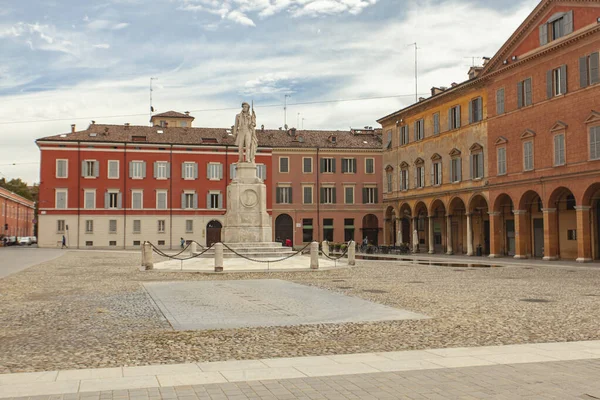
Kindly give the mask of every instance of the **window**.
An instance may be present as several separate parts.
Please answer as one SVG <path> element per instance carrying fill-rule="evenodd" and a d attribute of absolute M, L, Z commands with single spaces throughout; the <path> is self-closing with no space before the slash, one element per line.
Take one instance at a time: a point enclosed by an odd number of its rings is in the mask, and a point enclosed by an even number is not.
<path fill-rule="evenodd" d="M 400 190 L 403 191 L 407 191 L 409 188 L 409 171 L 408 166 L 405 166 L 401 168 L 400 175 Z"/>
<path fill-rule="evenodd" d="M 451 107 L 449 110 L 448 121 L 448 129 L 451 130 L 455 129 L 460 128 L 461 124 L 461 109 L 460 105 L 456 105 L 458 106 Z"/>
<path fill-rule="evenodd" d="M 182 175 L 183 179 L 188 180 L 194 180 L 198 178 L 198 167 L 197 163 L 193 162 L 184 162 L 182 165 Z"/>
<path fill-rule="evenodd" d="M 122 208 L 122 194 L 116 191 L 105 192 L 105 208 L 110 209 L 118 209 Z"/>
<path fill-rule="evenodd" d="M 57 220 L 57 233 L 64 233 L 65 231 L 66 223 L 65 225 L 65 220 Z"/>
<path fill-rule="evenodd" d="M 387 141 L 386 148 L 389 149 L 391 148 L 392 144 L 392 132 L 393 131 L 389 130 L 387 132 Z"/>
<path fill-rule="evenodd" d="M 313 187 L 311 186 L 304 186 L 303 189 L 303 204 L 312 204 L 313 202 Z"/>
<path fill-rule="evenodd" d="M 188 125 L 187 121 L 181 121 L 180 124 L 181 127 L 187 127 Z"/>
<path fill-rule="evenodd" d="M 343 158 L 342 161 L 342 173 L 355 173 L 357 172 L 356 163 L 356 159 L 352 158 Z"/>
<path fill-rule="evenodd" d="M 377 187 L 364 187 L 363 190 L 363 204 L 377 204 L 378 202 L 378 194 Z"/>
<path fill-rule="evenodd" d="M 440 113 L 437 113 L 433 114 L 433 135 L 439 135 L 440 133 Z"/>
<path fill-rule="evenodd" d="M 334 234 L 334 224 L 333 219 L 324 219 L 323 222 L 323 239 L 329 241 L 329 242 L 333 242 Z"/>
<path fill-rule="evenodd" d="M 292 202 L 292 188 L 290 187 L 277 187 L 276 190 L 276 203 L 279 204 L 291 204 Z"/>
<path fill-rule="evenodd" d="M 141 241 L 137 240 L 135 241 L 133 241 L 133 246 L 139 246 L 141 245 Z"/>
<path fill-rule="evenodd" d="M 424 165 L 422 162 L 421 164 L 417 164 L 415 171 L 415 187 L 418 188 L 424 188 L 425 186 L 425 170 Z"/>
<path fill-rule="evenodd" d="M 111 179 L 119 179 L 119 160 L 109 160 L 108 163 L 108 178 Z"/>
<path fill-rule="evenodd" d="M 534 161 L 533 156 L 534 158 L 533 149 L 533 141 L 528 141 L 523 143 L 524 170 L 526 171 L 530 171 L 534 169 Z"/>
<path fill-rule="evenodd" d="M 554 166 L 560 166 L 565 164 L 565 138 L 564 134 L 559 134 L 554 136 Z"/>
<path fill-rule="evenodd" d="M 573 32 L 573 11 L 567 11 L 569 12 L 556 13 L 544 24 L 539 27 L 540 44 L 542 46 L 552 41 L 567 35 Z"/>
<path fill-rule="evenodd" d="M 507 173 L 506 154 L 506 149 L 507 148 L 503 147 L 497 149 L 497 174 L 500 175 L 504 175 Z"/>
<path fill-rule="evenodd" d="M 479 151 L 471 154 L 471 179 L 475 180 L 476 179 L 480 179 L 484 177 L 484 173 L 483 152 Z"/>
<path fill-rule="evenodd" d="M 432 182 L 434 186 L 438 186 L 442 185 L 442 164 L 441 160 L 437 161 L 432 164 Z"/>
<path fill-rule="evenodd" d="M 91 178 L 100 176 L 99 175 L 99 164 L 97 161 L 93 160 L 86 160 L 82 161 L 82 176 L 86 178 Z"/>
<path fill-rule="evenodd" d="M 459 157 L 453 157 L 451 160 L 450 171 L 451 177 L 450 179 L 452 183 L 454 183 L 461 182 L 462 178 L 462 159 Z"/>
<path fill-rule="evenodd" d="M 313 219 L 303 219 L 302 225 L 303 231 L 303 242 L 312 242 L 313 240 Z"/>
<path fill-rule="evenodd" d="M 415 141 L 419 141 L 424 139 L 424 119 L 419 119 L 421 120 L 417 120 L 414 124 L 414 139 Z"/>
<path fill-rule="evenodd" d="M 222 201 L 222 197 L 220 192 L 209 192 L 207 199 L 207 207 L 210 209 L 222 209 L 223 207 Z"/>
<path fill-rule="evenodd" d="M 475 123 L 479 122 L 483 120 L 483 101 L 481 97 L 477 97 L 479 98 L 472 99 L 469 103 L 469 123 Z"/>
<path fill-rule="evenodd" d="M 355 227 L 354 224 L 354 219 L 344 219 L 344 241 L 347 242 L 354 240 Z"/>
<path fill-rule="evenodd" d="M 85 233 L 93 233 L 93 220 L 86 220 L 85 223 Z"/>
<path fill-rule="evenodd" d="M 320 196 L 321 204 L 335 204 L 336 202 L 336 188 L 334 187 L 322 187 L 321 190 Z"/>
<path fill-rule="evenodd" d="M 67 178 L 68 176 L 68 160 L 61 159 L 57 159 L 56 162 L 56 178 Z"/>
<path fill-rule="evenodd" d="M 567 92 L 567 77 L 566 64 L 560 67 L 552 70 L 547 71 L 547 98 L 550 99 L 550 98 L 564 94 Z"/>
<path fill-rule="evenodd" d="M 87 209 L 95 209 L 95 190 L 85 190 L 84 193 L 84 208 Z"/>
<path fill-rule="evenodd" d="M 333 158 L 322 158 L 320 161 L 320 172 L 323 173 L 335 173 L 336 171 L 336 160 Z"/>
<path fill-rule="evenodd" d="M 518 82 L 517 87 L 517 97 L 518 109 L 523 107 L 532 105 L 532 82 L 531 77 L 522 81 Z"/>
<path fill-rule="evenodd" d="M 279 160 L 279 172 L 282 173 L 289 173 L 289 158 L 287 157 L 280 157 Z"/>
<path fill-rule="evenodd" d="M 67 209 L 68 207 L 67 194 L 68 193 L 66 189 L 56 189 L 56 193 L 55 206 L 56 209 Z"/>
<path fill-rule="evenodd" d="M 93 245 L 93 241 L 85 241 L 85 246 L 90 247 L 94 246 Z"/>
<path fill-rule="evenodd" d="M 112 233 L 117 233 L 117 220 L 109 220 L 109 233 L 114 234 Z"/>
<path fill-rule="evenodd" d="M 312 173 L 312 157 L 304 157 L 303 160 L 303 173 Z"/>
<path fill-rule="evenodd" d="M 600 159 L 600 126 L 595 126 L 597 127 L 591 127 L 590 130 L 590 158 L 591 160 L 595 160 Z"/>
<path fill-rule="evenodd" d="M 265 164 L 258 164 L 256 165 L 257 169 L 257 177 L 263 181 L 267 179 L 267 168 Z"/>
<path fill-rule="evenodd" d="M 131 161 L 130 164 L 130 169 L 129 174 L 130 178 L 135 179 L 142 179 L 146 177 L 146 163 L 143 161 Z"/>
<path fill-rule="evenodd" d="M 156 196 L 156 208 L 160 210 L 161 209 L 167 209 L 167 192 L 165 191 L 157 191 Z"/>
<path fill-rule="evenodd" d="M 163 120 L 160 120 L 159 125 L 160 123 L 160 127 L 167 127 L 167 121 Z"/>
<path fill-rule="evenodd" d="M 133 233 L 141 233 L 141 220 L 133 220 Z"/>
<path fill-rule="evenodd" d="M 137 191 L 132 191 L 132 209 L 138 210 L 143 209 L 143 191 L 139 190 L 135 190 Z"/>
<path fill-rule="evenodd" d="M 600 66 L 600 52 L 596 52 L 589 55 L 584 56 L 579 58 L 580 85 L 581 89 L 591 85 L 597 84 L 600 80 L 599 66 Z"/>
<path fill-rule="evenodd" d="M 374 158 L 366 158 L 365 161 L 365 173 L 368 174 L 373 174 L 375 173 L 374 160 L 375 162 Z"/>
<path fill-rule="evenodd" d="M 577 231 L 575 230 L 567 230 L 567 240 L 572 241 L 576 241 L 577 239 Z"/>
<path fill-rule="evenodd" d="M 220 163 L 209 163 L 207 166 L 207 179 L 212 180 L 221 180 L 223 177 L 223 165 Z"/>
<path fill-rule="evenodd" d="M 165 220 L 158 220 L 157 229 L 158 233 L 165 233 Z M 159 243 L 160 245 L 160 242 Z"/>
<path fill-rule="evenodd" d="M 165 246 L 165 240 L 158 240 L 158 246 Z"/>
<path fill-rule="evenodd" d="M 386 183 L 387 193 L 392 193 L 393 191 L 393 170 L 392 172 L 391 170 L 386 172 Z"/>
<path fill-rule="evenodd" d="M 406 125 L 400 127 L 400 145 L 407 145 L 409 142 L 409 129 L 408 125 Z"/>
<path fill-rule="evenodd" d="M 185 209 L 197 209 L 198 207 L 198 198 L 196 193 L 192 192 L 185 192 L 183 193 L 182 194 L 182 208 Z"/>
<path fill-rule="evenodd" d="M 353 186 L 349 186 L 344 188 L 344 198 L 345 204 L 354 204 L 354 188 Z"/>
<path fill-rule="evenodd" d="M 496 113 L 499 115 L 504 113 L 505 111 L 505 92 L 504 88 L 503 88 L 496 90 Z"/>
<path fill-rule="evenodd" d="M 154 163 L 154 178 L 159 179 L 169 179 L 170 177 L 170 165 L 168 162 L 160 161 Z"/>
<path fill-rule="evenodd" d="M 186 233 L 193 233 L 193 220 L 186 220 Z"/>

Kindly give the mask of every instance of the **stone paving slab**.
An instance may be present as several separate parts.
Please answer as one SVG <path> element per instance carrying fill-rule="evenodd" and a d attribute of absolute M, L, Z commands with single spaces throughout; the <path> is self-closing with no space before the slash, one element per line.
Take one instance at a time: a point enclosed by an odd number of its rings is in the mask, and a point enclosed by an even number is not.
<path fill-rule="evenodd" d="M 143 284 L 174 329 L 181 330 L 200 330 L 251 327 L 285 326 L 330 323 L 385 321 L 428 318 L 423 315 L 312 287 L 274 279 L 261 279 L 257 280 L 188 282 L 160 282 Z"/>
<path fill-rule="evenodd" d="M 400 372 L 410 372 L 400 386 L 421 399 L 433 393 L 447 395 L 446 399 L 506 396 L 513 399 L 522 395 L 534 398 L 576 398 L 585 392 L 600 394 L 600 341 L 577 342 L 448 349 L 310 357 L 149 366 L 83 370 L 77 375 L 72 371 L 53 371 L 37 373 L 0 374 L 0 398 L 58 395 L 51 400 L 85 398 L 91 400 L 103 395 L 102 399 L 136 397 L 131 393 L 154 394 L 152 399 L 185 398 L 175 392 L 188 390 L 196 398 L 237 399 L 227 390 L 243 386 L 277 385 L 281 382 L 300 380 L 310 387 L 310 382 L 322 382 L 327 377 L 342 376 L 344 381 L 362 380 L 366 385 L 361 390 L 374 396 L 368 387 L 377 386 L 381 378 L 388 381 L 390 376 L 403 376 Z M 576 392 L 563 391 L 563 377 L 565 386 L 578 381 L 587 382 Z M 270 392 L 264 395 L 254 394 L 246 398 L 292 398 Z M 321 399 L 324 394 L 317 390 L 309 393 L 298 392 L 298 398 L 311 398 L 310 393 Z M 464 374 L 465 368 L 474 373 L 466 382 L 456 377 Z M 544 397 L 539 394 L 551 393 L 552 386 L 556 386 L 558 397 Z M 558 374 L 554 365 L 563 366 L 575 365 Z M 530 376 L 511 373 L 527 369 L 533 371 Z M 411 397 L 383 397 L 378 397 L 345 397 L 350 398 L 413 398 Z M 511 389 L 517 389 L 517 397 L 510 397 Z M 204 393 L 204 397 L 198 395 L 194 387 Z M 74 378 L 71 380 L 60 380 L 61 376 Z M 442 383 L 443 387 L 438 390 L 432 389 Z M 540 386 L 539 390 L 532 390 L 532 385 Z M 424 387 L 429 390 L 419 394 Z M 503 389 L 494 393 L 496 387 Z M 538 379 L 536 373 L 545 378 Z M 214 391 L 205 393 L 210 387 Z M 583 366 L 580 372 L 576 366 Z M 328 378 L 332 383 L 336 378 Z"/>

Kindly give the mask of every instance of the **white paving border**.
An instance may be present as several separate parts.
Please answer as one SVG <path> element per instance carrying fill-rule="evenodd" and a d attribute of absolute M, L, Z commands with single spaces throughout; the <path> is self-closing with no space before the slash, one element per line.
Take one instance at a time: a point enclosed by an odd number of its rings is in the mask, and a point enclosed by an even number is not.
<path fill-rule="evenodd" d="M 600 359 L 600 341 L 567 342 L 463 348 L 453 348 L 324 356 L 196 363 L 190 364 L 160 365 L 38 372 L 28 373 L 0 374 L 0 398 L 77 393 L 126 389 L 132 389 L 247 381 L 284 379 L 341 375 L 481 366 L 591 359 Z"/>

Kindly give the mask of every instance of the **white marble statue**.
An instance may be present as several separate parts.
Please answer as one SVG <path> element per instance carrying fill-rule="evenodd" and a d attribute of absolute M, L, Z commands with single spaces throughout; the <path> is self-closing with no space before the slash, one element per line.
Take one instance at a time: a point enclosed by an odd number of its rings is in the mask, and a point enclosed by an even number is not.
<path fill-rule="evenodd" d="M 235 122 L 232 133 L 236 144 L 239 150 L 239 163 L 245 162 L 254 163 L 258 141 L 256 133 L 256 115 L 252 107 L 245 101 L 242 105 L 242 112 L 236 115 Z"/>
<path fill-rule="evenodd" d="M 416 253 L 418 252 L 419 242 L 419 238 L 418 231 L 415 229 L 413 232 L 413 252 Z"/>

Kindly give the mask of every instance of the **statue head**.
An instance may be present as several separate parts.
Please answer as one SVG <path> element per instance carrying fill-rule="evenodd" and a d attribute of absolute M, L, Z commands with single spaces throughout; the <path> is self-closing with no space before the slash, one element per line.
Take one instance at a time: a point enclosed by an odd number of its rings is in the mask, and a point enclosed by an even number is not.
<path fill-rule="evenodd" d="M 242 104 L 242 108 L 244 112 L 248 112 L 250 110 L 250 106 L 247 102 L 243 102 Z"/>

